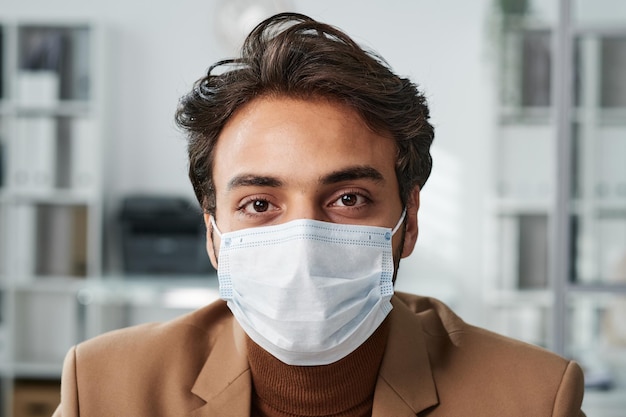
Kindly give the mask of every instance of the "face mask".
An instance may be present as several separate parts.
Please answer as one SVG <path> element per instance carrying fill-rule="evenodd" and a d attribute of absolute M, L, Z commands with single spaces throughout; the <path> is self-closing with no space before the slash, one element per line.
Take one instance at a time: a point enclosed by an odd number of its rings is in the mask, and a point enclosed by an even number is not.
<path fill-rule="evenodd" d="M 273 226 L 251 228 L 220 234 L 213 217 L 211 221 L 214 229 L 221 238 L 218 266 L 219 291 L 238 322 L 252 340 L 281 361 L 290 365 L 323 365 L 337 361 L 352 352 L 370 337 L 392 309 L 393 281 L 394 265 L 392 251 L 392 238 L 404 220 L 406 210 L 393 230 L 382 227 L 338 224 L 304 219 Z"/>

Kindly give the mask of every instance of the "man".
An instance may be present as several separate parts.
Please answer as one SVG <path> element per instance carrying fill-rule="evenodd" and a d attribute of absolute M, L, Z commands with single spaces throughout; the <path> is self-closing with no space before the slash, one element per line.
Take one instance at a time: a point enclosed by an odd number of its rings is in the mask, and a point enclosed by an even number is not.
<path fill-rule="evenodd" d="M 378 417 L 453 416 L 581 416 L 583 377 L 578 365 L 541 349 L 467 325 L 439 301 L 392 291 L 400 259 L 411 254 L 418 235 L 417 215 L 420 193 L 431 171 L 430 145 L 434 136 L 425 101 L 413 83 L 392 73 L 383 60 L 361 49 L 341 31 L 301 15 L 281 14 L 262 22 L 246 39 L 240 59 L 220 62 L 182 99 L 176 121 L 189 135 L 190 178 L 205 215 L 208 255 L 218 271 L 221 300 L 175 321 L 120 330 L 88 341 L 71 350 L 65 360 L 61 403 L 56 416 L 374 416 Z"/>

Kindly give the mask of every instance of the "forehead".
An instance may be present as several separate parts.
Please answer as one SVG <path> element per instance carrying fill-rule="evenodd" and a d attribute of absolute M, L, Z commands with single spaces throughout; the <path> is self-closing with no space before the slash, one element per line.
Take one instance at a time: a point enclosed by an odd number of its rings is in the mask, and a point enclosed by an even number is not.
<path fill-rule="evenodd" d="M 323 99 L 306 100 L 282 97 L 264 97 L 256 99 L 239 109 L 229 120 L 221 132 L 216 145 L 213 171 L 214 181 L 219 188 L 219 180 L 237 172 L 251 171 L 258 173 L 296 177 L 319 175 L 325 171 L 336 169 L 342 165 L 374 165 L 379 169 L 395 176 L 396 144 L 390 136 L 373 131 L 355 110 L 344 104 Z"/>

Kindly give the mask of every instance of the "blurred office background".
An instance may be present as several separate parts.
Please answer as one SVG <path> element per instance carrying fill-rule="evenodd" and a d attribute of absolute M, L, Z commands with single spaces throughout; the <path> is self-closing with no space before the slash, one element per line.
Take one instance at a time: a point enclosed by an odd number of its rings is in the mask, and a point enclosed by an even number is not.
<path fill-rule="evenodd" d="M 213 62 L 235 54 L 244 34 L 258 21 L 278 11 L 299 11 L 344 29 L 360 43 L 381 53 L 397 73 L 413 78 L 429 98 L 436 133 L 433 174 L 422 192 L 419 242 L 412 257 L 402 262 L 396 289 L 438 297 L 452 306 L 466 321 L 534 343 L 580 361 L 586 372 L 587 392 L 584 407 L 588 416 L 624 416 L 626 403 L 626 3 L 620 0 L 450 0 L 428 1 L 183 0 L 175 2 L 151 2 L 143 0 L 0 0 L 0 416 L 44 416 L 58 403 L 58 384 L 64 352 L 73 344 L 108 330 L 149 321 L 170 319 L 216 299 L 216 278 L 203 253 L 203 227 L 186 174 L 185 140 L 172 123 L 177 101 Z"/>

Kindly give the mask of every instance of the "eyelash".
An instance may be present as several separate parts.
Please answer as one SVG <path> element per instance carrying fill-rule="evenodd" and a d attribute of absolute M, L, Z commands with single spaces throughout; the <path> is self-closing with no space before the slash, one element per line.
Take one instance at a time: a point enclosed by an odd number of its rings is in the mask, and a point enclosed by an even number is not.
<path fill-rule="evenodd" d="M 363 192 L 359 190 L 348 190 L 340 193 L 337 197 L 333 199 L 331 204 L 334 204 L 344 196 L 349 195 L 355 195 L 362 198 L 366 200 L 366 203 L 371 203 L 372 201 L 370 197 Z M 365 205 L 363 204 L 362 204 L 355 207 L 349 206 L 345 206 L 348 208 L 355 210 L 363 209 Z"/>
<path fill-rule="evenodd" d="M 356 211 L 364 209 L 372 202 L 371 198 L 365 193 L 360 190 L 346 190 L 333 197 L 329 206 L 334 206 L 343 196 L 350 195 L 354 195 L 364 199 L 366 203 L 353 206 L 338 206 L 343 208 Z M 238 212 L 245 216 L 252 217 L 263 215 L 263 212 L 246 211 L 246 206 L 257 201 L 266 203 L 270 205 L 274 204 L 268 198 L 259 196 L 250 196 L 243 200 L 236 208 L 237 212 Z"/>
<path fill-rule="evenodd" d="M 255 216 L 260 214 L 262 213 L 246 212 L 245 210 L 246 206 L 257 201 L 266 203 L 271 205 L 272 204 L 268 198 L 256 196 L 250 196 L 252 197 L 248 197 L 241 202 L 241 204 L 236 207 L 236 210 L 244 215 L 249 216 Z"/>

